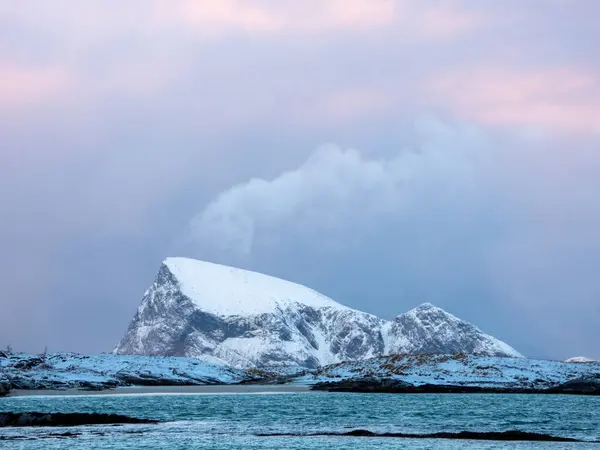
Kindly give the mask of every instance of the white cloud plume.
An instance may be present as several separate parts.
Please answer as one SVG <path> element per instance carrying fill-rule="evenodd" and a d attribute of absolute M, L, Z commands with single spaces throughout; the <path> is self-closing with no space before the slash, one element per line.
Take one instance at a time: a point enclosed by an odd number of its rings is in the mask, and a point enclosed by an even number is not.
<path fill-rule="evenodd" d="M 472 192 L 474 162 L 481 161 L 485 148 L 482 139 L 471 130 L 450 127 L 436 120 L 428 119 L 417 124 L 418 148 L 406 148 L 387 158 L 372 158 L 354 149 L 343 149 L 332 144 L 318 148 L 301 167 L 283 173 L 271 180 L 256 178 L 235 186 L 222 193 L 192 220 L 190 227 L 191 237 L 202 249 L 250 254 L 257 237 L 264 236 L 273 241 L 273 237 L 285 233 L 316 233 L 320 237 L 331 237 L 342 230 L 360 226 L 369 226 L 386 217 L 421 210 L 422 204 L 443 195 L 445 199 L 455 198 L 465 200 Z"/>

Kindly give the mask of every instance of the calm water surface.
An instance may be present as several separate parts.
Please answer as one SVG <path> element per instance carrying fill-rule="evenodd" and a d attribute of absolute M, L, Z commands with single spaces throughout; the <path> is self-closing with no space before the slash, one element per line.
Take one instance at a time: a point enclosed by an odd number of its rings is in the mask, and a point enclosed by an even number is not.
<path fill-rule="evenodd" d="M 498 431 L 516 429 L 591 440 L 600 440 L 600 398 L 580 396 L 486 395 L 444 395 L 430 394 L 408 395 L 307 393 L 279 393 L 275 394 L 195 395 L 145 395 L 16 397 L 0 399 L 0 411 L 94 412 L 115 413 L 168 421 L 158 425 L 136 425 L 101 427 L 79 427 L 72 431 L 84 432 L 84 436 L 76 438 L 49 438 L 27 441 L 0 441 L 1 449 L 155 449 L 317 449 L 330 448 L 381 449 L 471 448 L 484 449 L 600 449 L 600 444 L 526 443 L 507 443 L 436 440 L 412 440 L 387 438 L 313 437 L 255 437 L 255 433 L 311 433 L 323 431 L 347 431 L 358 428 L 379 432 L 430 433 L 440 431 Z M 0 435 L 40 436 L 66 430 L 53 428 L 21 429 L 0 429 Z"/>

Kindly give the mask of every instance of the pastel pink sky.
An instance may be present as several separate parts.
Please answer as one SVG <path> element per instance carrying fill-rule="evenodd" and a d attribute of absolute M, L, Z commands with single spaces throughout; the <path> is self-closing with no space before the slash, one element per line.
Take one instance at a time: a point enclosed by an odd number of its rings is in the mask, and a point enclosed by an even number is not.
<path fill-rule="evenodd" d="M 44 3 L 33 13 L 13 4 L 1 6 L 0 14 L 21 30 L 36 29 L 38 36 L 43 33 L 64 44 L 35 62 L 29 54 L 25 34 L 17 49 L 6 46 L 0 56 L 0 110 L 4 116 L 18 114 L 26 121 L 26 112 L 59 104 L 92 111 L 103 97 L 133 97 L 159 104 L 161 95 L 174 89 L 200 69 L 200 81 L 211 85 L 208 95 L 217 97 L 221 91 L 225 106 L 238 99 L 228 99 L 229 91 L 240 90 L 243 98 L 250 88 L 265 97 L 273 84 L 282 84 L 281 76 L 290 80 L 289 88 L 282 87 L 289 103 L 284 114 L 293 123 L 304 123 L 306 114 L 332 124 L 397 113 L 404 106 L 424 107 L 485 125 L 543 126 L 559 131 L 597 133 L 600 98 L 600 70 L 588 61 L 536 61 L 534 34 L 527 41 L 512 42 L 502 37 L 503 30 L 508 36 L 524 24 L 517 14 L 500 16 L 494 9 L 468 7 L 469 2 L 446 0 L 417 2 L 408 0 L 339 0 L 292 2 L 225 0 L 221 2 L 183 0 L 177 1 L 125 2 L 121 14 L 115 16 L 111 2 L 72 3 L 68 1 L 56 2 L 51 9 Z M 226 73 L 211 73 L 201 67 L 215 62 L 213 58 L 236 59 L 235 40 L 254 40 L 257 52 L 285 52 L 286 46 L 298 46 L 302 40 L 302 53 L 313 47 L 318 53 L 321 41 L 348 42 L 340 51 L 363 63 L 363 72 L 372 72 L 366 80 L 316 65 L 297 67 L 302 73 L 293 73 L 275 59 L 272 74 L 268 62 L 263 73 L 246 76 L 243 63 L 230 62 Z M 225 129 L 256 120 L 282 116 L 277 104 L 250 97 L 241 99 L 246 113 L 224 114 L 217 125 Z M 119 43 L 112 58 L 107 53 L 93 70 L 93 51 Z M 545 13 L 561 14 L 560 2 L 546 2 Z M 484 56 L 465 60 L 463 54 L 478 50 Z M 382 60 L 397 61 L 394 67 L 376 68 Z M 435 53 L 442 50 L 456 55 L 460 62 Z M 359 52 L 371 42 L 377 54 Z M 306 88 L 296 84 L 295 79 L 306 79 Z M 338 64 L 325 58 L 320 63 L 325 66 Z M 340 79 L 323 85 L 332 75 Z M 485 51 L 486 40 L 493 51 Z"/>
<path fill-rule="evenodd" d="M 4 311 L 0 318 L 0 343 L 36 350 L 43 343 L 66 350 L 104 351 L 115 343 L 161 259 L 172 253 L 200 257 L 270 273 L 311 285 L 357 308 L 389 317 L 427 299 L 503 337 L 524 353 L 555 357 L 584 353 L 599 358 L 598 341 L 600 284 L 593 269 L 600 265 L 600 212 L 596 198 L 600 185 L 600 59 L 599 0 L 181 0 L 0 1 L 0 240 Z M 237 197 L 230 210 L 217 210 L 223 223 L 242 212 L 258 240 L 249 255 L 212 251 L 210 243 L 235 238 L 210 234 L 198 239 L 189 236 L 190 220 L 253 178 L 268 187 L 288 173 L 294 173 L 289 202 L 276 191 Z M 320 211 L 355 211 L 354 196 L 374 202 L 391 191 L 392 208 L 383 219 L 368 212 L 315 229 L 297 228 Z M 339 144 L 326 163 L 312 156 L 325 143 Z M 276 199 L 275 205 L 289 205 L 289 214 L 252 207 Z M 555 336 L 556 321 L 569 319 L 568 337 Z M 330 191 L 312 198 L 314 176 Z M 527 333 L 527 324 L 535 320 L 540 333 Z M 30 323 L 38 324 L 38 334 L 27 332 Z"/>
<path fill-rule="evenodd" d="M 5 109 L 10 111 L 14 109 L 18 110 L 29 107 L 34 106 L 39 103 L 44 102 L 56 101 L 61 95 L 65 95 L 70 86 L 66 70 L 62 68 L 45 67 L 32 69 L 6 64 L 0 66 L 0 105 Z"/>
<path fill-rule="evenodd" d="M 528 126 L 540 125 L 552 130 L 579 133 L 600 133 L 600 72 L 569 66 L 540 70 L 497 67 L 473 67 L 442 75 L 429 86 L 431 96 L 437 99 L 445 100 L 452 113 L 459 114 L 469 120 L 489 125 Z"/>

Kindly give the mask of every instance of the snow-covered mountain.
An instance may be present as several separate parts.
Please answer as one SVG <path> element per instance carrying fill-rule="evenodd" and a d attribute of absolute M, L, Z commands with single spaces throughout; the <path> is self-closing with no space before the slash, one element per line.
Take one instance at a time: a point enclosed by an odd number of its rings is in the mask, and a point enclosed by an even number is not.
<path fill-rule="evenodd" d="M 572 357 L 565 360 L 565 362 L 570 363 L 583 363 L 596 362 L 596 360 L 587 357 L 581 356 L 575 356 L 577 357 Z"/>
<path fill-rule="evenodd" d="M 153 284 L 147 291 L 125 335 L 113 352 L 121 354 L 190 356 L 211 362 L 228 364 L 239 367 L 258 367 L 262 368 L 303 367 L 309 368 L 346 361 L 354 361 L 391 353 L 437 353 L 460 352 L 519 357 L 519 353 L 503 342 L 481 332 L 478 328 L 426 303 L 390 321 L 344 306 L 309 288 L 266 275 L 216 264 L 184 258 L 167 258 L 163 263 Z"/>

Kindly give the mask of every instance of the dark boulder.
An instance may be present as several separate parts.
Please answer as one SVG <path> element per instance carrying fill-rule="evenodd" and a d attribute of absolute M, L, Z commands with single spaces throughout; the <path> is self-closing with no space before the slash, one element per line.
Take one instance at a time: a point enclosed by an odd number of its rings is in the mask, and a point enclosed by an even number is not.
<path fill-rule="evenodd" d="M 30 412 L 22 413 L 4 412 L 0 412 L 0 427 L 13 427 L 46 426 L 56 427 L 71 426 L 109 424 L 143 424 L 158 423 L 156 420 L 134 418 L 126 416 L 113 414 L 87 413 L 52 413 Z"/>
<path fill-rule="evenodd" d="M 495 387 L 489 386 L 465 385 L 459 384 L 453 385 L 433 384 L 413 385 L 404 381 L 387 378 L 358 378 L 342 380 L 334 382 L 323 382 L 317 383 L 311 387 L 312 390 L 336 392 L 381 393 L 452 393 L 456 394 L 479 393 L 520 394 L 560 394 L 583 395 L 600 395 L 600 378 L 593 378 L 575 379 L 550 388 L 508 385 Z"/>
<path fill-rule="evenodd" d="M 497 441 L 515 441 L 548 442 L 588 442 L 573 438 L 515 430 L 511 430 L 499 432 L 483 432 L 471 431 L 449 432 L 440 432 L 423 434 L 401 433 L 378 433 L 362 429 L 357 429 L 346 432 L 325 432 L 305 434 L 293 433 L 265 433 L 255 434 L 259 437 L 272 437 L 277 436 L 282 437 L 286 436 L 291 437 L 301 436 L 305 437 L 310 436 L 333 436 L 364 437 L 387 438 L 426 439 L 445 439 L 468 440 Z M 595 441 L 588 441 L 593 442 L 598 443 Z"/>
<path fill-rule="evenodd" d="M 411 392 L 415 387 L 411 384 L 403 381 L 386 378 L 379 379 L 373 378 L 359 378 L 357 379 L 352 379 L 335 382 L 324 382 L 315 384 L 312 388 L 314 390 L 320 390 L 332 392 L 343 392 L 380 393 L 404 393 Z"/>
<path fill-rule="evenodd" d="M 596 378 L 582 378 L 578 379 L 574 379 L 550 389 L 551 391 L 555 391 L 556 393 L 569 394 L 579 394 L 596 395 L 600 395 L 600 379 Z"/>
<path fill-rule="evenodd" d="M 1 373 L 0 374 L 0 397 L 5 396 L 8 394 L 11 388 L 11 383 L 9 379 L 5 374 Z"/>
<path fill-rule="evenodd" d="M 45 362 L 43 358 L 37 357 L 30 357 L 25 359 L 18 361 L 11 366 L 15 369 L 26 370 L 30 370 L 37 367 L 42 366 Z"/>

